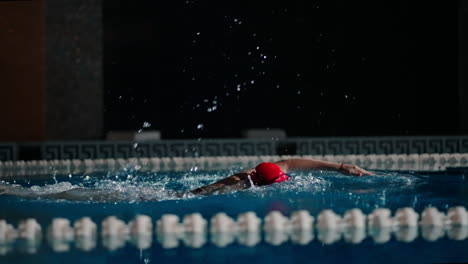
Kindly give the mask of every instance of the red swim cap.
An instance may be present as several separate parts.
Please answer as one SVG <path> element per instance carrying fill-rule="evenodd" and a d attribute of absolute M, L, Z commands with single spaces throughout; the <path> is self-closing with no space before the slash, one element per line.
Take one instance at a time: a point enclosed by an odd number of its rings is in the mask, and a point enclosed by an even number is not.
<path fill-rule="evenodd" d="M 289 176 L 288 176 L 283 172 L 279 166 L 273 163 L 260 163 L 250 175 L 253 182 L 256 186 L 269 185 L 275 183 L 284 181 L 289 179 Z"/>

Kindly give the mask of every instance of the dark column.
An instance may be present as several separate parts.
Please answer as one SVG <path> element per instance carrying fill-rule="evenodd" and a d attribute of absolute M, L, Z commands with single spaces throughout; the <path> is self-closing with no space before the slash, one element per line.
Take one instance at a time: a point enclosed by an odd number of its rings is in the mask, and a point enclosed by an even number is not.
<path fill-rule="evenodd" d="M 102 0 L 45 0 L 46 28 L 46 113 L 47 127 L 47 140 L 76 140 L 99 139 L 103 137 L 103 113 L 102 42 Z"/>
<path fill-rule="evenodd" d="M 0 1 L 0 129 L 0 142 L 13 141 L 36 141 L 45 139 L 45 131 L 46 121 L 44 115 L 45 111 L 44 106 L 45 91 L 44 80 L 44 31 L 43 0 L 34 0 L 32 1 Z"/>
<path fill-rule="evenodd" d="M 464 0 L 460 0 L 459 3 L 460 4 L 459 9 L 459 60 L 459 93 L 460 115 L 460 128 L 462 133 L 468 133 L 468 1 Z"/>

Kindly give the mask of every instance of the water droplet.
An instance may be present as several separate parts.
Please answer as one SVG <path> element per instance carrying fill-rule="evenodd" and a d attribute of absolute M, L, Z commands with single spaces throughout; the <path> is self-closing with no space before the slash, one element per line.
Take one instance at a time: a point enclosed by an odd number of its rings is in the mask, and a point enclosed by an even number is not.
<path fill-rule="evenodd" d="M 255 83 L 255 80 L 251 80 L 250 83 L 253 84 Z"/>
<path fill-rule="evenodd" d="M 197 129 L 200 129 L 198 130 L 203 129 L 204 125 L 202 124 L 198 124 L 197 127 Z"/>
<path fill-rule="evenodd" d="M 301 91 L 298 91 L 297 94 L 300 95 L 301 93 Z"/>
<path fill-rule="evenodd" d="M 345 95 L 345 99 L 349 98 L 348 97 L 348 95 Z"/>
<path fill-rule="evenodd" d="M 258 50 L 261 48 L 258 46 L 255 48 Z"/>
<path fill-rule="evenodd" d="M 147 128 L 151 127 L 151 123 L 145 121 L 143 124 L 144 129 L 145 128 Z"/>
<path fill-rule="evenodd" d="M 196 35 L 200 35 L 201 33 L 202 32 L 197 32 Z"/>
<path fill-rule="evenodd" d="M 118 99 L 121 100 L 122 98 L 122 96 L 119 96 Z"/>
<path fill-rule="evenodd" d="M 140 133 L 144 130 L 142 129 L 140 129 L 136 132 Z"/>

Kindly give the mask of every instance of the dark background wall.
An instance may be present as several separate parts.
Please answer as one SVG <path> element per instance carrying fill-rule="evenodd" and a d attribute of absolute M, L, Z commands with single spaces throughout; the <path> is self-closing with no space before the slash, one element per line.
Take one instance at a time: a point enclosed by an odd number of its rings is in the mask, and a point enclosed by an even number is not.
<path fill-rule="evenodd" d="M 52 140 L 79 140 L 100 139 L 104 138 L 103 123 L 102 44 L 102 0 L 38 0 L 26 1 L 0 0 L 0 141 L 11 141 L 22 142 Z"/>
<path fill-rule="evenodd" d="M 466 133 L 468 132 L 468 1 L 460 1 L 459 10 L 459 24 L 458 28 L 459 36 L 459 43 L 458 48 L 459 68 L 458 70 L 459 74 L 459 93 L 460 115 L 460 130 Z"/>
<path fill-rule="evenodd" d="M 102 0 L 44 0 L 46 32 L 45 44 L 46 48 L 46 81 L 47 93 L 46 100 L 47 140 L 87 140 L 104 138 L 103 127 L 104 120 L 103 113 L 103 96 L 102 35 Z"/>
<path fill-rule="evenodd" d="M 33 141 L 44 140 L 46 136 L 45 101 L 45 88 L 44 23 L 43 4 L 42 0 L 32 1 L 0 1 L 0 129 L 0 141 Z"/>
<path fill-rule="evenodd" d="M 466 1 L 431 2 L 367 0 L 353 2 L 338 0 L 322 1 L 213 1 L 144 1 L 134 2 L 119 0 L 42 0 L 24 1 L 0 0 L 0 141 L 25 141 L 103 139 L 106 132 L 118 130 L 138 130 L 150 123 L 149 129 L 161 129 L 163 138 L 238 137 L 245 128 L 284 128 L 289 136 L 334 136 L 464 134 L 468 133 L 467 60 Z"/>
<path fill-rule="evenodd" d="M 105 130 L 129 129 L 138 130 L 148 121 L 152 129 L 160 129 L 166 138 L 211 137 L 238 137 L 244 128 L 284 128 L 289 136 L 325 136 L 443 134 L 461 134 L 458 77 L 459 55 L 458 26 L 459 3 L 455 1 L 438 2 L 366 0 L 358 1 L 310 1 L 306 0 L 284 1 L 275 0 L 249 1 L 140 1 L 138 5 L 133 2 L 121 0 L 106 0 L 103 7 L 104 39 Z"/>

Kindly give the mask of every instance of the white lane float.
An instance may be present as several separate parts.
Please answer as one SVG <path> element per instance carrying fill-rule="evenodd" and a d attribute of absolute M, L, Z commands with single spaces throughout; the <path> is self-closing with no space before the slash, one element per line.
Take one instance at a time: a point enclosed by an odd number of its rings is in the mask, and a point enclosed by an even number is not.
<path fill-rule="evenodd" d="M 171 214 L 165 214 L 161 216 L 161 217 L 156 223 L 156 232 L 161 233 L 178 233 L 182 231 L 182 229 L 179 218 L 177 215 Z"/>
<path fill-rule="evenodd" d="M 239 214 L 237 218 L 237 223 L 238 231 L 241 232 L 259 232 L 260 230 L 261 221 L 254 212 L 248 212 L 240 214 Z"/>
<path fill-rule="evenodd" d="M 309 212 L 305 210 L 300 210 L 292 213 L 290 217 L 290 224 L 291 230 L 299 230 L 308 231 L 313 230 L 314 218 L 315 217 L 311 216 Z"/>
<path fill-rule="evenodd" d="M 264 228 L 263 228 L 265 232 L 274 232 L 276 231 L 285 232 L 289 230 L 289 219 L 280 212 L 278 211 L 271 211 L 266 215 L 264 223 Z"/>
<path fill-rule="evenodd" d="M 394 226 L 401 227 L 416 227 L 418 226 L 418 222 L 419 214 L 415 212 L 413 208 L 409 207 L 404 207 L 406 208 L 400 208 L 396 211 L 394 219 Z"/>
<path fill-rule="evenodd" d="M 446 216 L 436 208 L 434 207 L 429 207 L 424 209 L 421 215 L 421 218 L 420 225 L 424 227 L 441 227 L 445 225 L 446 220 Z"/>
<path fill-rule="evenodd" d="M 0 219 L 0 244 L 6 244 L 15 241 L 18 236 L 18 232 L 16 230 L 13 226 L 2 219 L 1 221 Z"/>
<path fill-rule="evenodd" d="M 193 214 L 186 215 L 184 216 L 183 223 L 184 231 L 187 233 L 202 233 L 206 232 L 207 222 L 202 216 L 200 213 L 191 213 Z"/>
<path fill-rule="evenodd" d="M 391 212 L 389 209 L 385 208 L 376 208 L 372 213 L 367 216 L 368 224 L 368 228 L 370 229 L 391 228 L 393 225 L 393 221 L 391 217 Z"/>

